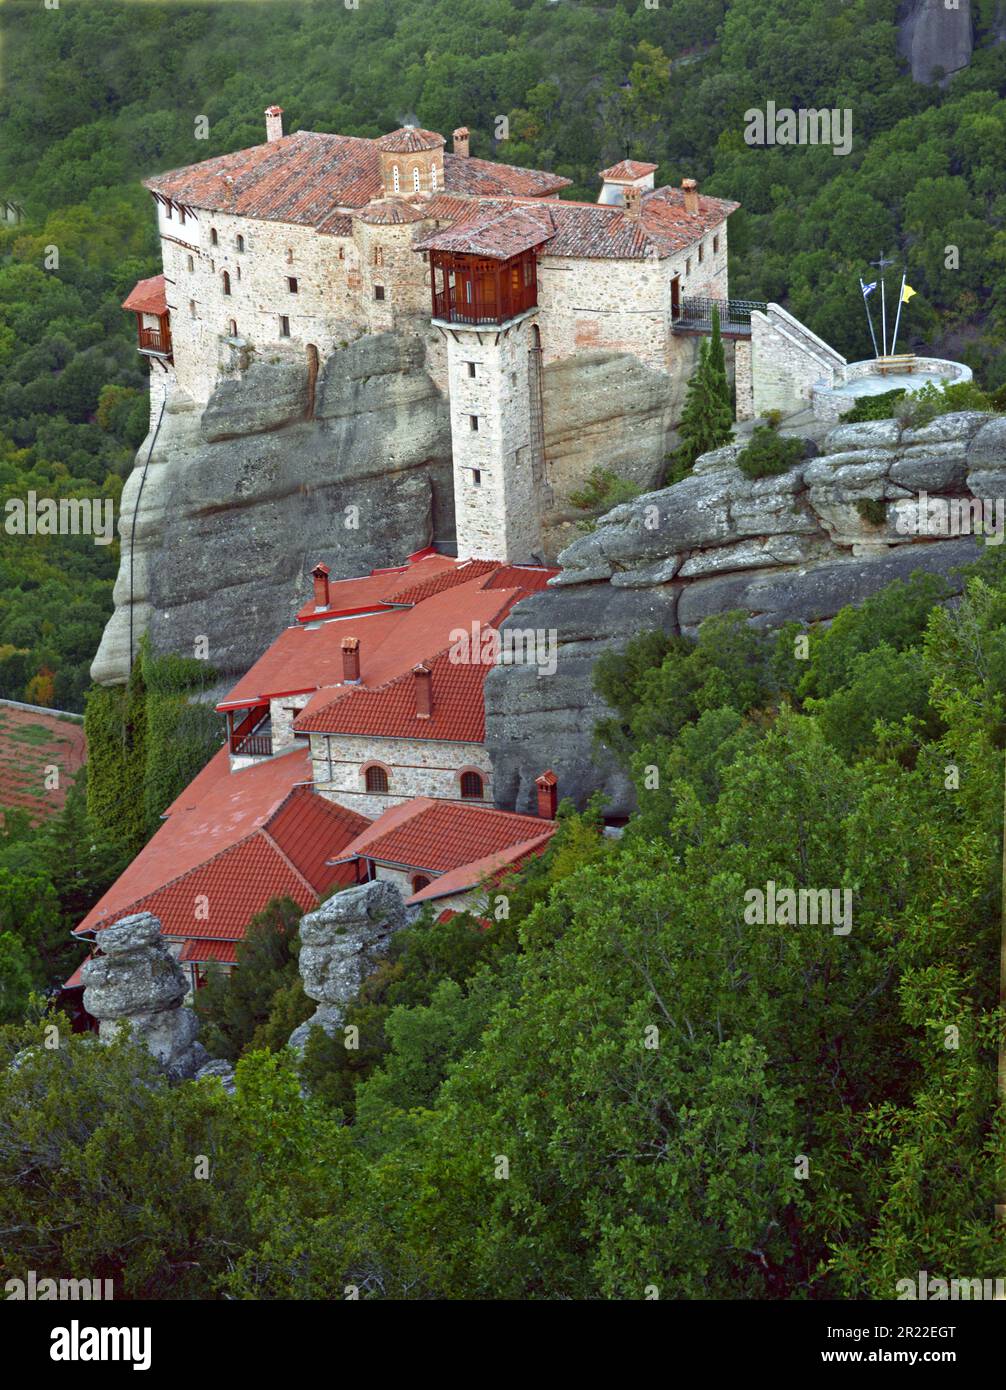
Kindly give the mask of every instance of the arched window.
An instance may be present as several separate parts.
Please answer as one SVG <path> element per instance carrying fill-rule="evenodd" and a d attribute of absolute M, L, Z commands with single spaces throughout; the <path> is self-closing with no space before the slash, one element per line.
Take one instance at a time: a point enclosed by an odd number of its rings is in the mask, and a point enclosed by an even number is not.
<path fill-rule="evenodd" d="M 420 172 L 417 166 L 413 171 L 413 185 L 414 191 L 419 192 L 420 190 Z"/>
<path fill-rule="evenodd" d="M 395 165 L 393 168 L 393 191 L 397 194 L 400 190 L 400 173 L 399 166 Z"/>
<path fill-rule="evenodd" d="M 374 793 L 386 793 L 389 789 L 389 781 L 387 771 L 381 766 L 372 766 L 367 769 L 365 775 L 365 784 L 367 792 Z"/>
<path fill-rule="evenodd" d="M 417 893 L 430 884 L 431 880 L 428 876 L 421 874 L 416 874 L 412 880 L 412 887 L 413 893 Z"/>
<path fill-rule="evenodd" d="M 229 334 L 232 338 L 236 338 L 238 335 L 237 325 L 235 320 L 231 319 L 229 322 L 229 329 L 228 327 Z"/>
<path fill-rule="evenodd" d="M 227 296 L 231 295 L 231 285 L 229 272 L 225 271 L 222 274 L 222 284 L 223 294 Z"/>
<path fill-rule="evenodd" d="M 465 799 L 484 799 L 484 782 L 482 777 L 478 772 L 468 771 L 461 774 L 460 784 L 461 796 Z"/>
<path fill-rule="evenodd" d="M 189 306 L 190 318 L 194 319 L 197 317 L 196 302 L 193 300 L 189 300 Z"/>
<path fill-rule="evenodd" d="M 216 229 L 211 227 L 210 232 L 211 245 L 216 246 L 218 243 L 218 234 Z"/>
<path fill-rule="evenodd" d="M 243 253 L 245 250 L 245 243 L 243 235 L 238 234 L 236 238 L 236 248 L 239 253 Z"/>
<path fill-rule="evenodd" d="M 437 166 L 434 164 L 431 168 L 431 190 L 436 191 L 438 187 Z"/>

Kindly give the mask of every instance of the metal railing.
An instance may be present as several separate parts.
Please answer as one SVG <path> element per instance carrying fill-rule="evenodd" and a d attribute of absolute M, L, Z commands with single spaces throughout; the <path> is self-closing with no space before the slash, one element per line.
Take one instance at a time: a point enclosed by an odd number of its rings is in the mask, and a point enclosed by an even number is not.
<path fill-rule="evenodd" d="M 674 326 L 694 328 L 711 328 L 714 306 L 719 312 L 721 330 L 750 330 L 751 316 L 752 311 L 766 311 L 767 302 L 732 299 L 725 300 L 701 297 L 682 297 L 678 311 L 674 316 Z"/>

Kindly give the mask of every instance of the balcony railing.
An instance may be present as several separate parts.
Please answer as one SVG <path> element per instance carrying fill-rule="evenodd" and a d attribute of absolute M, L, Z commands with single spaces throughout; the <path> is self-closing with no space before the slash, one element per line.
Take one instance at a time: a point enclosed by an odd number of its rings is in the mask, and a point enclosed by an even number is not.
<path fill-rule="evenodd" d="M 711 331 L 714 306 L 719 312 L 721 331 L 736 334 L 750 333 L 752 311 L 766 311 L 767 302 L 730 299 L 726 300 L 700 297 L 683 297 L 674 319 L 674 327 L 685 330 L 702 331 Z"/>
<path fill-rule="evenodd" d="M 273 745 L 271 735 L 265 734 L 250 734 L 238 742 L 233 750 L 234 754 L 242 756 L 254 756 L 271 757 L 273 752 Z"/>
<path fill-rule="evenodd" d="M 139 345 L 140 351 L 149 352 L 167 356 L 171 355 L 171 339 L 170 332 L 163 333 L 159 330 L 141 326 L 139 330 Z"/>
<path fill-rule="evenodd" d="M 477 294 L 475 302 L 467 302 L 456 287 L 434 293 L 434 317 L 442 321 L 470 325 L 499 325 L 536 306 L 537 302 L 537 285 L 521 285 L 515 290 L 508 284 L 502 287 L 499 299 L 487 294 Z"/>

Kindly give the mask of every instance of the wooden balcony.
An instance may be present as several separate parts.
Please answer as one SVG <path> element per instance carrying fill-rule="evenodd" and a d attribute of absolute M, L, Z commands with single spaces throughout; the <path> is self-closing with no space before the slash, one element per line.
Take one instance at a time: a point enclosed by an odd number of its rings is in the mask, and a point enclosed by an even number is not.
<path fill-rule="evenodd" d="M 170 328 L 156 329 L 145 327 L 141 324 L 138 329 L 139 347 L 140 352 L 166 357 L 170 357 L 172 353 Z"/>
<path fill-rule="evenodd" d="M 242 756 L 248 756 L 271 757 L 273 753 L 273 746 L 271 734 L 250 734 L 243 738 L 232 751 L 236 754 Z"/>
<path fill-rule="evenodd" d="M 472 326 L 498 326 L 537 306 L 537 265 L 533 251 L 523 253 L 508 260 L 495 260 L 433 250 L 430 254 L 433 317 L 439 321 Z"/>

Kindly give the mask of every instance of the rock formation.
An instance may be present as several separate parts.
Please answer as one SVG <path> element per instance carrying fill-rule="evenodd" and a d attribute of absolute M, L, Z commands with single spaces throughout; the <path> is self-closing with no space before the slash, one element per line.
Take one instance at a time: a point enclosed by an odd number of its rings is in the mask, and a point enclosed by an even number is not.
<path fill-rule="evenodd" d="M 494 764 L 497 803 L 528 812 L 535 806 L 534 775 L 549 765 L 558 773 L 560 793 L 581 801 L 597 785 L 608 795 L 610 814 L 627 814 L 633 793 L 625 773 L 591 741 L 595 721 L 610 712 L 591 688 L 591 672 L 598 655 L 646 629 L 693 634 L 704 618 L 729 609 L 746 609 L 758 627 L 831 619 L 843 605 L 860 602 L 883 585 L 921 569 L 945 575 L 979 554 L 979 542 L 969 534 L 939 538 L 916 534 L 918 498 L 1006 498 L 1006 419 L 972 411 L 939 417 L 923 429 L 904 428 L 894 420 L 838 426 L 825 437 L 820 455 L 810 456 L 782 475 L 750 480 L 735 466 L 740 443 L 704 455 L 684 481 L 616 507 L 560 554 L 562 572 L 547 590 L 517 605 L 507 626 L 556 630 L 559 644 L 558 669 L 550 676 L 528 665 L 496 667 L 486 681 L 486 742 Z"/>
<path fill-rule="evenodd" d="M 299 967 L 305 993 L 319 1005 L 315 1014 L 292 1033 L 288 1044 L 299 1051 L 303 1048 L 313 1027 L 321 1027 L 328 1035 L 335 1035 L 343 1020 L 347 1003 L 357 994 L 363 982 L 387 950 L 392 933 L 408 923 L 409 918 L 400 891 L 388 881 L 374 881 L 338 892 L 314 911 L 301 918 Z"/>
<path fill-rule="evenodd" d="M 197 1040 L 199 1024 L 192 1010 L 181 1005 L 188 988 L 185 976 L 163 940 L 160 921 L 148 912 L 125 917 L 101 931 L 99 943 L 102 954 L 85 962 L 81 976 L 84 987 L 83 1003 L 86 1010 L 99 1021 L 99 1038 L 110 1042 L 127 1026 L 136 1040 L 143 1042 L 172 1081 L 193 1078 L 209 1060 L 205 1049 Z"/>
<path fill-rule="evenodd" d="M 973 47 L 971 0 L 903 0 L 899 15 L 899 51 L 910 63 L 913 80 L 926 86 L 938 82 L 943 83 L 951 74 L 969 65 Z"/>
<path fill-rule="evenodd" d="M 91 670 L 98 683 L 119 683 L 127 678 L 131 610 L 134 646 L 148 629 L 154 650 L 192 654 L 196 638 L 206 637 L 210 664 L 228 684 L 251 665 L 302 605 L 311 588 L 309 571 L 322 560 L 335 579 L 363 574 L 375 567 L 395 564 L 433 540 L 449 551 L 454 539 L 453 480 L 449 407 L 434 379 L 427 340 L 414 332 L 363 336 L 327 357 L 312 388 L 307 361 L 295 357 L 253 358 L 239 376 L 222 380 L 204 409 L 177 388 L 168 395 L 155 444 L 146 439 L 124 489 L 120 513 L 122 551 L 113 612 Z M 550 494 L 544 498 L 544 551 L 553 558 L 572 536 L 569 496 L 600 465 L 649 488 L 660 479 L 685 383 L 646 368 L 628 353 L 588 352 L 544 368 L 546 454 L 550 461 Z"/>
<path fill-rule="evenodd" d="M 424 343 L 419 337 L 384 334 L 364 337 L 331 355 L 324 365 L 310 412 L 308 364 L 298 359 L 254 360 L 240 379 L 222 381 L 203 411 L 181 391 L 170 395 L 147 469 L 148 439 L 138 452 L 137 464 L 126 483 L 121 506 L 122 557 L 114 595 L 116 605 L 92 667 L 93 678 L 104 684 L 124 680 L 128 669 L 129 617 L 132 605 L 134 645 L 148 628 L 154 650 L 192 654 L 196 637 L 206 636 L 210 663 L 227 680 L 246 670 L 301 606 L 310 590 L 309 570 L 323 560 L 336 578 L 368 572 L 370 568 L 395 562 L 436 538 L 449 542 L 453 533 L 450 432 L 445 402 L 426 369 Z M 130 548 L 134 509 L 136 518 L 131 567 Z"/>

